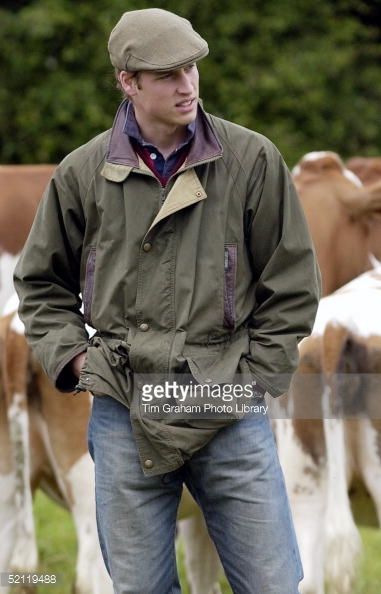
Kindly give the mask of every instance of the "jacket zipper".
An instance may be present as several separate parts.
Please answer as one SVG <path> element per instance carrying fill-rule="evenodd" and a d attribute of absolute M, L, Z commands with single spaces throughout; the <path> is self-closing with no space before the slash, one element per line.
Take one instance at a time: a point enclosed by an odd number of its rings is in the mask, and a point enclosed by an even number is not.
<path fill-rule="evenodd" d="M 160 205 L 162 206 L 166 198 L 167 192 L 167 186 L 163 187 L 161 187 L 160 198 Z"/>

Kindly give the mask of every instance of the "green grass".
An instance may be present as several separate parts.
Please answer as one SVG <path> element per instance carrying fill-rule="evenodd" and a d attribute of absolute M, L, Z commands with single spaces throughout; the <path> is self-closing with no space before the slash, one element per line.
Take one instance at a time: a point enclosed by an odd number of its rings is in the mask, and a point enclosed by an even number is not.
<path fill-rule="evenodd" d="M 381 590 L 381 531 L 378 527 L 376 512 L 373 504 L 368 494 L 361 483 L 355 483 L 352 489 L 353 493 L 351 497 L 352 507 L 355 519 L 359 527 L 364 549 L 362 559 L 359 570 L 359 574 L 354 594 L 380 594 Z"/>
<path fill-rule="evenodd" d="M 39 548 L 40 562 L 39 573 L 58 574 L 60 582 L 58 586 L 40 586 L 39 591 L 43 594 L 70 594 L 74 577 L 76 553 L 76 541 L 73 523 L 69 513 L 51 501 L 42 493 L 38 492 L 34 504 L 35 509 L 36 525 Z M 359 525 L 364 547 L 364 554 L 360 568 L 357 584 L 353 594 L 381 594 L 381 530 L 377 528 L 375 513 L 368 496 L 363 489 L 356 486 L 356 491 L 353 501 L 354 514 Z M 180 549 L 178 562 L 183 594 L 190 594 L 185 582 L 181 551 Z M 231 594 L 231 591 L 225 579 L 221 581 L 224 594 Z M 15 594 L 17 590 L 11 590 Z"/>
<path fill-rule="evenodd" d="M 380 594 L 381 588 L 381 532 L 378 528 L 360 527 L 360 531 L 364 546 L 364 553 L 356 586 L 357 586 L 354 594 Z"/>

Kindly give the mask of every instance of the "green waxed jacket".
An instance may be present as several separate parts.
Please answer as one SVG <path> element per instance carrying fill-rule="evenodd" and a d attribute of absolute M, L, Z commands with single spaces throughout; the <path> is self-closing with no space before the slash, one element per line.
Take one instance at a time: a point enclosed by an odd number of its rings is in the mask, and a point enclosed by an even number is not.
<path fill-rule="evenodd" d="M 59 165 L 46 191 L 15 273 L 15 285 L 20 298 L 20 316 L 25 324 L 27 338 L 46 372 L 61 391 L 72 391 L 76 383 L 68 364 L 76 354 L 88 350 L 79 385 L 97 395 L 108 394 L 130 407 L 132 425 L 144 473 L 151 475 L 172 471 L 212 438 L 216 431 L 230 420 L 195 421 L 157 420 L 142 415 L 135 374 L 172 374 L 189 371 L 197 382 L 228 383 L 238 371 L 248 373 L 274 397 L 284 393 L 297 363 L 297 343 L 311 331 L 320 293 L 320 277 L 305 220 L 286 165 L 274 145 L 261 135 L 199 111 L 195 136 L 187 160 L 164 188 L 135 153 L 123 128 L 128 102 L 121 103 L 112 128 L 71 153 Z M 84 322 L 98 331 L 89 342 Z"/>

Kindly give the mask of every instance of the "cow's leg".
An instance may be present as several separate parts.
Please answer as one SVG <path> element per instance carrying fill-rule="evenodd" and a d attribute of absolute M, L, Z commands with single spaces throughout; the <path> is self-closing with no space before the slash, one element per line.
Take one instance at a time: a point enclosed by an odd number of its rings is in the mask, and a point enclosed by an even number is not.
<path fill-rule="evenodd" d="M 381 454 L 380 447 L 381 421 L 377 420 L 371 421 L 367 419 L 358 419 L 358 438 L 357 449 L 358 453 L 359 467 L 362 477 L 375 505 L 379 524 L 381 527 Z"/>
<path fill-rule="evenodd" d="M 326 476 L 324 459 L 315 456 L 316 446 L 313 441 L 323 441 L 321 421 L 277 419 L 274 424 L 280 462 L 283 470 L 296 532 L 304 573 L 304 578 L 299 586 L 301 594 L 324 594 L 324 527 L 322 519 L 325 511 L 325 500 Z"/>
<path fill-rule="evenodd" d="M 0 391 L 0 544 L 0 572 L 5 572 L 10 570 L 10 562 L 16 539 L 17 526 L 15 501 L 16 479 L 12 463 L 11 450 L 7 420 L 5 401 L 2 393 Z M 8 588 L 4 587 L 0 590 L 3 594 L 8 593 Z"/>
<path fill-rule="evenodd" d="M 361 539 L 353 518 L 348 493 L 347 470 L 347 459 L 345 447 L 344 420 L 339 418 L 332 418 L 330 405 L 331 391 L 330 387 L 326 386 L 323 395 L 324 410 L 327 415 L 323 422 L 327 453 L 327 468 L 328 472 L 327 481 L 328 486 L 327 495 L 327 506 L 325 523 L 326 537 L 326 578 L 332 592 L 346 594 L 352 592 L 352 587 L 356 574 L 357 564 L 361 551 Z"/>
<path fill-rule="evenodd" d="M 38 557 L 34 522 L 33 511 L 33 502 L 30 481 L 29 430 L 29 423 L 27 411 L 20 405 L 18 393 L 16 394 L 13 403 L 8 412 L 11 438 L 14 451 L 14 461 L 16 469 L 15 476 L 16 483 L 15 498 L 15 503 L 17 518 L 17 538 L 14 547 L 10 565 L 12 569 L 16 569 L 20 571 L 36 571 L 38 564 Z"/>
<path fill-rule="evenodd" d="M 190 588 L 190 594 L 222 594 L 218 583 L 218 578 L 221 568 L 221 564 L 215 547 L 208 533 L 204 519 L 199 509 L 190 516 L 179 521 L 178 525 L 179 535 L 183 543 L 184 557 L 187 578 Z"/>
<path fill-rule="evenodd" d="M 0 571 L 8 571 L 10 567 L 10 561 L 14 548 L 16 537 L 16 524 L 17 526 L 15 499 L 16 482 L 15 473 L 11 472 L 6 474 L 0 473 L 0 540 L 1 544 L 0 551 Z"/>
<path fill-rule="evenodd" d="M 111 580 L 106 570 L 99 546 L 96 522 L 94 472 L 93 463 L 88 452 L 84 453 L 68 469 L 62 470 L 60 457 L 54 452 L 50 439 L 51 427 L 47 427 L 44 420 L 40 419 L 40 429 L 44 443 L 58 486 L 73 517 L 77 538 L 78 545 L 75 582 L 73 594 L 113 594 L 113 590 Z"/>
<path fill-rule="evenodd" d="M 29 440 L 29 419 L 26 394 L 29 354 L 29 350 L 22 335 L 22 328 L 19 327 L 17 314 L 12 319 L 9 331 L 6 337 L 4 356 L 2 361 L 3 367 L 3 382 L 7 405 L 7 413 L 11 446 L 15 471 L 16 482 L 15 503 L 17 512 L 17 536 L 11 560 L 11 568 L 21 571 L 36 571 L 38 563 L 38 556 L 33 513 L 33 503 L 30 483 L 31 471 Z"/>

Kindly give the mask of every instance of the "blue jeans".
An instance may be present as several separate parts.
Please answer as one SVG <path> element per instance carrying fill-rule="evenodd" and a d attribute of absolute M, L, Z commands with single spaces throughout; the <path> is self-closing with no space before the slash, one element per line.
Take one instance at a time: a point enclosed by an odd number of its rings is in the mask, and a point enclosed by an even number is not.
<path fill-rule="evenodd" d="M 302 577 L 302 569 L 283 478 L 269 421 L 266 415 L 248 416 L 220 430 L 214 438 L 178 470 L 164 475 L 145 477 L 141 469 L 131 427 L 128 409 L 109 396 L 98 396 L 94 398 L 89 428 L 89 449 L 95 463 L 96 483 L 96 504 L 99 538 L 104 559 L 114 584 L 115 594 L 180 594 L 175 554 L 176 515 L 184 482 L 187 486 L 204 513 L 209 532 L 216 546 L 228 580 L 235 594 L 298 594 L 298 584 Z"/>

